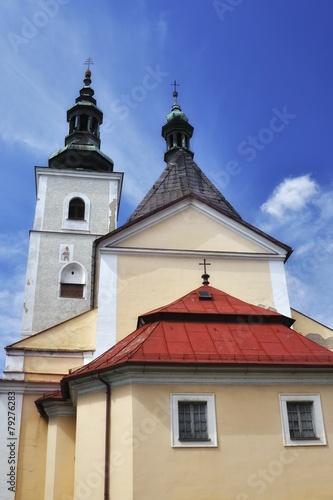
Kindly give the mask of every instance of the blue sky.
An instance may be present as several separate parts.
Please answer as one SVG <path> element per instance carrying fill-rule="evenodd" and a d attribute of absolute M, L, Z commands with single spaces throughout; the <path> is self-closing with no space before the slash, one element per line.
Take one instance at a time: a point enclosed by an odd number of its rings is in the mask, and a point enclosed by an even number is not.
<path fill-rule="evenodd" d="M 333 178 L 332 159 L 333 75 L 332 64 L 333 42 L 333 2 L 329 0 L 158 0 L 99 0 L 2 0 L 0 23 L 2 64 L 0 141 L 2 156 L 1 176 L 0 293 L 1 345 L 7 345 L 19 338 L 29 231 L 33 223 L 35 200 L 34 165 L 47 165 L 48 156 L 62 147 L 67 130 L 66 111 L 73 103 L 81 86 L 87 57 L 93 57 L 92 78 L 98 105 L 104 112 L 104 124 L 101 130 L 102 150 L 115 161 L 115 170 L 125 173 L 119 224 L 124 222 L 163 170 L 164 141 L 159 133 L 172 104 L 172 81 L 178 79 L 179 102 L 195 128 L 191 145 L 197 163 L 223 193 L 244 219 L 291 246 L 295 251 L 286 266 L 292 307 L 333 328 L 333 311 L 331 305 L 333 294 Z"/>

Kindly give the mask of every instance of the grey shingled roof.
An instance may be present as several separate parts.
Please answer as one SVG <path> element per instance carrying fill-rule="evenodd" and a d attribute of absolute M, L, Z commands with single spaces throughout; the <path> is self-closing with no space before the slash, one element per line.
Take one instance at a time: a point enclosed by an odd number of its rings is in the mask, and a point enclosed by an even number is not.
<path fill-rule="evenodd" d="M 171 158 L 163 172 L 130 217 L 128 221 L 129 222 L 162 208 L 185 197 L 192 196 L 200 199 L 207 204 L 217 208 L 236 218 L 241 219 L 240 215 L 237 212 L 201 170 L 188 153 L 184 150 L 180 148 Z"/>

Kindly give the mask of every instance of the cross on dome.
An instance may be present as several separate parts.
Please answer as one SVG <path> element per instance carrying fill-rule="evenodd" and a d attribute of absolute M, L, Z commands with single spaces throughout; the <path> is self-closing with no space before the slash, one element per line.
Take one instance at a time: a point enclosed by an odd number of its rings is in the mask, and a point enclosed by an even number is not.
<path fill-rule="evenodd" d="M 84 65 L 87 65 L 88 72 L 90 69 L 90 65 L 93 65 L 94 63 L 91 57 L 89 56 L 85 62 Z"/>
<path fill-rule="evenodd" d="M 209 285 L 209 281 L 208 280 L 210 276 L 211 275 L 207 274 L 207 267 L 205 267 L 212 264 L 208 263 L 207 264 L 205 257 L 203 260 L 203 263 L 199 263 L 199 265 L 203 265 L 204 267 L 204 274 L 201 276 L 203 280 L 203 285 Z"/>

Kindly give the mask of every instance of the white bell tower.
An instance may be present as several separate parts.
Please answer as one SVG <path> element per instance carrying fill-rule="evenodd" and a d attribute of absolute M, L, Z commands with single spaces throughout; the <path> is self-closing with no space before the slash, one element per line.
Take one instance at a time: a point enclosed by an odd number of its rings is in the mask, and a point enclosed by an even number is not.
<path fill-rule="evenodd" d="M 89 67 L 92 62 L 89 57 L 83 86 L 74 106 L 69 109 L 67 113 L 69 132 L 65 139 L 65 147 L 50 156 L 48 167 L 36 167 L 37 202 L 33 229 L 30 233 L 30 240 L 21 335 L 25 337 L 45 329 L 89 310 L 93 302 L 93 292 L 94 268 L 93 264 L 94 240 L 114 230 L 116 225 L 123 175 L 113 171 L 113 161 L 100 151 L 100 139 L 99 128 L 103 120 L 103 113 L 97 106 L 91 86 L 91 72 Z"/>

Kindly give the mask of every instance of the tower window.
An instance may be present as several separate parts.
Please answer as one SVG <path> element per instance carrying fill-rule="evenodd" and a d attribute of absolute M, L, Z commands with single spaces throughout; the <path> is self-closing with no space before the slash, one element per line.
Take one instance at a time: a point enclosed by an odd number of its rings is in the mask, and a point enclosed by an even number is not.
<path fill-rule="evenodd" d="M 81 115 L 80 116 L 80 121 L 79 130 L 82 131 L 87 131 L 88 129 L 88 115 L 83 114 Z"/>
<path fill-rule="evenodd" d="M 86 273 L 82 265 L 76 262 L 71 263 L 66 265 L 62 270 L 60 274 L 60 297 L 65 298 L 84 298 L 85 285 L 86 277 Z"/>
<path fill-rule="evenodd" d="M 178 147 L 182 147 L 182 140 L 181 133 L 177 133 L 177 145 Z"/>
<path fill-rule="evenodd" d="M 80 198 L 76 197 L 71 200 L 69 204 L 68 215 L 68 219 L 84 220 L 85 216 L 85 205 L 84 201 Z"/>
<path fill-rule="evenodd" d="M 84 285 L 78 284 L 65 283 L 61 283 L 60 287 L 60 296 L 64 298 L 83 298 Z"/>

